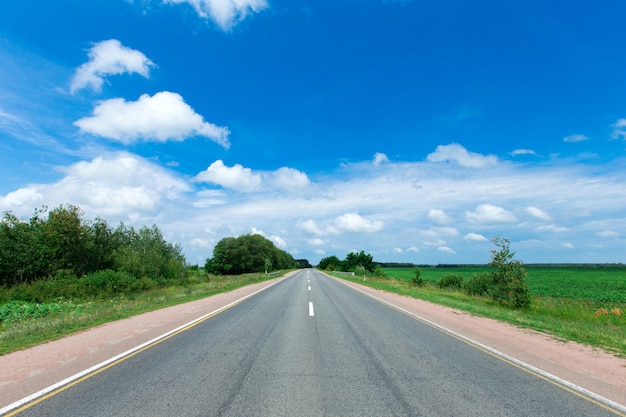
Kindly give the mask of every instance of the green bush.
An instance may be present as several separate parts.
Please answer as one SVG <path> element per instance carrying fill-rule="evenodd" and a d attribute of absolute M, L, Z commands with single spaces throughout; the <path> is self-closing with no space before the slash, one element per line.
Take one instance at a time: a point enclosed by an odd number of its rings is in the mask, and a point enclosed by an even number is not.
<path fill-rule="evenodd" d="M 413 270 L 413 276 L 411 280 L 411 282 L 415 285 L 420 286 L 424 286 L 425 282 L 422 276 L 422 272 L 420 268 L 416 266 Z"/>
<path fill-rule="evenodd" d="M 461 275 L 449 273 L 446 273 L 440 277 L 436 284 L 440 288 L 447 288 L 460 289 L 463 284 L 463 278 Z"/>
<path fill-rule="evenodd" d="M 130 294 L 147 290 L 157 287 L 158 283 L 151 279 L 144 276 L 138 279 L 129 273 L 110 270 L 104 270 L 89 275 L 83 279 L 87 289 L 86 293 L 91 296 L 104 297 L 104 298 L 120 294 Z"/>
<path fill-rule="evenodd" d="M 480 296 L 487 295 L 491 286 L 493 282 L 493 274 L 489 272 L 484 272 L 479 274 L 475 274 L 468 280 L 463 283 L 463 290 L 469 295 L 476 296 Z"/>
<path fill-rule="evenodd" d="M 380 265 L 376 265 L 373 272 L 373 276 L 380 278 L 386 278 L 386 274 L 384 270 Z"/>

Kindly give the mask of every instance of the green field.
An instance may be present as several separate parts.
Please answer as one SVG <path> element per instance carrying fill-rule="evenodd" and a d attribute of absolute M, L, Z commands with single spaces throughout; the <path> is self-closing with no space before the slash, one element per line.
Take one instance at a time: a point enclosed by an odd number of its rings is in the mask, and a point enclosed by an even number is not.
<path fill-rule="evenodd" d="M 527 267 L 527 283 L 533 296 L 583 301 L 599 307 L 612 307 L 626 304 L 626 268 L 560 267 Z M 443 268 L 436 267 L 426 268 L 420 268 L 425 281 L 433 284 L 443 275 L 449 273 L 461 275 L 465 279 L 469 279 L 473 275 L 493 269 L 485 266 L 475 267 Z M 409 281 L 413 276 L 413 268 L 384 268 L 386 276 Z"/>
<path fill-rule="evenodd" d="M 554 335 L 561 339 L 575 341 L 604 349 L 622 356 L 626 356 L 626 268 L 563 267 L 527 266 L 527 283 L 533 298 L 531 306 L 523 310 L 517 310 L 501 305 L 486 297 L 472 297 L 459 290 L 440 289 L 435 284 L 442 275 L 449 274 L 461 275 L 465 281 L 475 274 L 491 270 L 486 266 L 468 267 L 421 267 L 421 276 L 427 284 L 421 287 L 410 284 L 414 268 L 384 268 L 386 278 L 368 277 L 365 283 L 362 277 L 340 277 L 376 288 L 426 300 L 466 311 L 472 314 L 489 317 L 522 327 L 529 328 Z"/>

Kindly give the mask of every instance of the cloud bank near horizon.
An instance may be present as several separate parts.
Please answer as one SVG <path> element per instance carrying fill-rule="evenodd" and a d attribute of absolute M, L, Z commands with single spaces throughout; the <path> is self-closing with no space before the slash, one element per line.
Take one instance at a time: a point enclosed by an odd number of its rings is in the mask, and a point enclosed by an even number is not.
<path fill-rule="evenodd" d="M 506 236 L 523 249 L 542 247 L 549 259 L 568 262 L 567 251 L 583 247 L 597 258 L 610 259 L 624 242 L 626 202 L 616 196 L 626 195 L 626 187 L 621 179 L 609 172 L 599 174 L 587 167 L 564 164 L 540 164 L 529 166 L 473 153 L 458 144 L 440 146 L 422 161 L 386 161 L 383 165 L 366 161 L 337 167 L 341 175 L 315 175 L 311 178 L 304 172 L 285 167 L 272 171 L 259 171 L 236 164 L 230 168 L 218 159 L 194 177 L 182 176 L 170 168 L 128 152 L 115 153 L 57 168 L 62 178 L 56 182 L 27 185 L 0 197 L 0 209 L 25 217 L 42 205 L 74 204 L 82 207 L 88 215 L 132 223 L 156 223 L 173 239 L 182 244 L 192 263 L 211 256 L 212 245 L 222 238 L 262 230 L 295 256 L 319 257 L 359 250 L 371 252 L 380 260 L 409 259 L 419 262 L 487 262 L 490 237 Z M 474 163 L 449 163 L 469 156 Z M 432 157 L 441 151 L 445 157 Z"/>

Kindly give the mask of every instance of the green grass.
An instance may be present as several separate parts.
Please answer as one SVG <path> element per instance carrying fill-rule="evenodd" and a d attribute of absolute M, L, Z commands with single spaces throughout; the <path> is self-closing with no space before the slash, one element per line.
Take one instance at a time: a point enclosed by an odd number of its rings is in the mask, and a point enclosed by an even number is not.
<path fill-rule="evenodd" d="M 421 288 L 410 283 L 413 273 L 413 268 L 385 268 L 386 278 L 369 277 L 365 283 L 362 278 L 340 276 L 378 289 L 409 296 L 460 309 L 474 314 L 507 322 L 521 327 L 528 328 L 551 334 L 561 339 L 575 341 L 603 349 L 626 357 L 626 269 L 533 267 L 527 267 L 527 283 L 533 296 L 533 301 L 529 309 L 517 310 L 496 303 L 490 299 L 482 297 L 471 297 L 459 290 L 444 290 L 437 288 L 435 284 L 443 274 L 450 273 L 461 275 L 467 281 L 472 275 L 490 270 L 489 266 L 475 267 L 445 268 L 421 268 L 421 276 L 427 284 Z"/>
<path fill-rule="evenodd" d="M 126 295 L 122 294 L 108 299 L 96 299 L 75 301 L 63 299 L 41 303 L 18 301 L 12 301 L 0 305 L 0 355 L 27 348 L 108 322 L 159 309 L 199 299 L 277 277 L 268 277 L 264 274 L 247 274 L 236 276 L 209 276 L 200 271 L 190 272 L 189 282 L 184 286 L 172 286 Z"/>

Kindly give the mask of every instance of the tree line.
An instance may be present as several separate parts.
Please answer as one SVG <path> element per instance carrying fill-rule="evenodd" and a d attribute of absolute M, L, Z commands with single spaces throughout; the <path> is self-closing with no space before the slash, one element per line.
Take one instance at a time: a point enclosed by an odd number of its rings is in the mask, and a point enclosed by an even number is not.
<path fill-rule="evenodd" d="M 103 270 L 119 271 L 136 278 L 146 278 L 158 281 L 163 280 L 180 279 L 186 275 L 186 262 L 179 245 L 167 243 L 157 225 L 136 229 L 122 223 L 116 228 L 112 228 L 105 220 L 98 218 L 93 221 L 86 220 L 81 210 L 77 206 L 67 205 L 49 210 L 45 207 L 37 210 L 28 221 L 22 221 L 10 212 L 6 212 L 0 222 L 0 285 L 11 286 L 56 276 L 61 272 L 65 275 L 80 277 Z"/>

